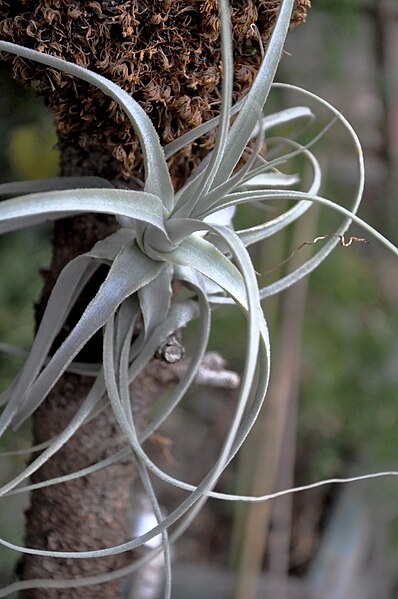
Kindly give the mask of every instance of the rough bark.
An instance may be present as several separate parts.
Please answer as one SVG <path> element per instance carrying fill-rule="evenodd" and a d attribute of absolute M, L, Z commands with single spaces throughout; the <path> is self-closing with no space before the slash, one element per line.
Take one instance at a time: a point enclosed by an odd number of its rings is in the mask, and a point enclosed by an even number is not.
<path fill-rule="evenodd" d="M 106 547 L 124 542 L 131 538 L 127 517 L 132 505 L 136 472 L 134 461 L 127 459 L 86 477 L 33 492 L 27 516 L 26 545 L 55 550 L 67 550 L 80 551 Z M 123 446 L 123 439 L 111 413 L 108 409 L 79 430 L 65 447 L 60 451 L 32 478 L 33 482 L 55 477 L 86 466 L 111 455 Z M 35 414 L 33 428 L 35 442 L 39 444 L 63 429 L 73 416 L 90 387 L 90 379 L 67 374 L 56 387 L 49 398 Z M 69 560 L 28 556 L 21 561 L 19 575 L 24 579 L 43 577 L 53 578 L 85 576 L 112 571 L 129 563 L 134 557 L 130 553 L 108 558 L 85 560 Z M 132 390 L 132 399 L 138 426 L 143 426 L 149 407 L 152 402 L 172 379 L 165 364 L 154 360 L 142 376 L 136 381 Z M 21 597 L 32 599 L 67 599 L 94 598 L 113 599 L 121 596 L 121 581 L 78 589 L 58 590 L 30 590 L 22 593 Z"/>

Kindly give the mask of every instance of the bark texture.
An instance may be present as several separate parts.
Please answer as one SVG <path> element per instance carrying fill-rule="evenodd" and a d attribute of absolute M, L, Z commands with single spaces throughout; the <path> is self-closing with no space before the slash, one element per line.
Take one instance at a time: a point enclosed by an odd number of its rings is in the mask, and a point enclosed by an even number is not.
<path fill-rule="evenodd" d="M 127 516 L 132 504 L 134 493 L 133 486 L 136 479 L 136 471 L 134 463 L 130 458 L 86 477 L 33 492 L 27 516 L 26 545 L 54 550 L 67 550 L 80 551 L 103 548 L 119 544 L 131 539 Z M 109 409 L 79 430 L 65 447 L 31 478 L 33 483 L 65 474 L 92 464 L 113 454 L 126 445 Z M 63 429 L 71 419 L 90 388 L 90 379 L 67 374 L 35 414 L 33 428 L 35 443 L 43 442 Z M 21 561 L 18 574 L 24 579 L 39 578 L 67 578 L 105 573 L 121 567 L 132 561 L 134 557 L 131 552 L 113 557 L 85 560 L 42 558 L 27 556 Z M 160 393 L 174 378 L 164 362 L 154 360 L 133 386 L 132 399 L 138 426 L 143 428 L 149 408 Z M 54 590 L 39 589 L 26 591 L 20 596 L 27 599 L 77 599 L 90 598 L 113 599 L 121 596 L 121 587 L 123 580 L 110 583 L 76 589 Z"/>

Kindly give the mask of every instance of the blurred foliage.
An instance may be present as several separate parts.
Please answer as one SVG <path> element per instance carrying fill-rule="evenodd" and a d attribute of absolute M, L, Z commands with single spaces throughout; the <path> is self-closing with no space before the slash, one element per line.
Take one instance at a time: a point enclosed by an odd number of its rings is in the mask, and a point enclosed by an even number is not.
<path fill-rule="evenodd" d="M 51 117 L 42 100 L 27 92 L 0 69 L 0 136 L 2 140 L 0 147 L 0 181 L 42 178 L 56 175 L 58 158 L 54 146 L 56 139 Z M 41 288 L 40 270 L 50 263 L 50 227 L 42 226 L 0 236 L 0 340 L 27 349 L 33 339 L 34 325 L 34 302 L 38 299 Z M 3 501 L 0 513 L 0 527 L 2 535 L 18 544 L 22 543 L 24 522 L 23 511 L 27 506 L 28 496 L 18 495 Z M 0 392 L 7 387 L 22 365 L 22 360 L 0 352 Z M 30 443 L 30 425 L 28 422 L 16 437 L 9 434 L 2 436 L 0 443 L 0 451 L 28 447 Z M 0 459 L 0 479 L 5 480 L 21 470 L 26 460 L 25 456 Z M 18 556 L 13 552 L 2 548 L 0 559 L 0 578 L 13 570 Z"/>
<path fill-rule="evenodd" d="M 336 19 L 341 23 L 348 25 L 355 25 L 355 22 L 358 16 L 365 11 L 373 9 L 372 8 L 378 0 L 316 0 L 312 3 L 313 9 L 327 11 L 329 18 Z"/>
<path fill-rule="evenodd" d="M 317 0 L 311 4 L 313 4 L 313 8 L 318 9 L 328 10 L 331 14 L 332 17 L 341 17 L 341 15 L 349 13 L 357 13 L 359 10 L 369 8 L 379 0 Z"/>
<path fill-rule="evenodd" d="M 56 175 L 58 164 L 58 154 L 52 149 L 56 142 L 56 137 L 54 129 L 52 125 L 50 115 L 46 115 L 41 118 L 39 122 L 32 123 L 20 126 L 15 128 L 10 141 L 9 156 L 11 167 L 15 174 L 17 179 L 30 179 L 46 178 Z"/>
<path fill-rule="evenodd" d="M 0 147 L 0 181 L 22 179 L 28 179 L 54 176 L 57 172 L 58 156 L 54 148 L 56 137 L 51 116 L 46 108 L 42 99 L 27 91 L 18 83 L 10 78 L 0 65 L 0 136 L 2 140 Z"/>
<path fill-rule="evenodd" d="M 0 287 L 0 339 L 4 342 L 28 348 L 33 336 L 33 304 L 38 298 L 41 286 L 40 269 L 49 262 L 50 254 L 48 229 L 42 227 L 3 236 L 0 237 L 0 276 L 2 283 Z M 21 360 L 0 354 L 0 388 L 4 388 L 5 385 L 15 373 L 16 368 L 20 367 Z"/>
<path fill-rule="evenodd" d="M 367 470 L 392 466 L 395 460 L 398 441 L 397 412 L 398 405 L 398 376 L 389 366 L 391 360 L 396 362 L 397 354 L 394 331 L 398 324 L 398 315 L 394 312 L 378 286 L 376 264 L 368 255 L 352 247 L 337 249 L 332 257 L 312 276 L 307 309 L 307 321 L 304 328 L 303 378 L 298 431 L 298 449 L 305 465 L 305 475 L 301 472 L 299 476 L 307 481 L 330 477 L 333 473 L 344 474 L 348 462 L 362 463 Z"/>
<path fill-rule="evenodd" d="M 0 130 L 4 143 L 1 147 L 0 181 L 43 178 L 56 175 L 58 158 L 57 153 L 54 149 L 56 138 L 50 115 L 46 109 L 42 100 L 30 94 L 0 70 Z M 50 258 L 49 227 L 36 227 L 32 229 L 0 236 L 0 279 L 2 283 L 0 287 L 0 337 L 2 341 L 28 348 L 33 336 L 33 303 L 37 300 L 41 288 L 40 269 L 47 265 Z M 22 360 L 0 354 L 0 388 L 4 388 L 20 366 Z"/>

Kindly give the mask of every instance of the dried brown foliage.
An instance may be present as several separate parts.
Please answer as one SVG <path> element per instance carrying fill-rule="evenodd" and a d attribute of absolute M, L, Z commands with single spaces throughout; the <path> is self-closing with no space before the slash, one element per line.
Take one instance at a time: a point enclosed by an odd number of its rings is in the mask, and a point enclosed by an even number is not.
<path fill-rule="evenodd" d="M 68 60 L 105 75 L 135 97 L 149 114 L 163 142 L 168 142 L 216 115 L 219 110 L 221 73 L 217 0 L 100 0 L 96 1 L 70 0 L 0 0 L 0 37 Z M 111 156 L 109 178 L 120 176 L 126 179 L 141 173 L 142 163 L 137 140 L 127 118 L 114 102 L 92 87 L 67 75 L 18 58 L 10 58 L 15 78 L 32 85 L 45 97 L 54 114 L 61 146 L 79 147 L 81 159 L 103 152 L 106 147 Z M 257 27 L 266 46 L 282 0 L 231 0 L 235 61 L 234 96 L 239 99 L 252 83 L 260 62 L 259 44 L 253 23 Z M 212 146 L 214 136 L 210 135 L 173 158 L 171 168 L 176 180 L 182 181 Z M 305 20 L 310 0 L 297 0 L 292 22 L 296 24 Z"/>

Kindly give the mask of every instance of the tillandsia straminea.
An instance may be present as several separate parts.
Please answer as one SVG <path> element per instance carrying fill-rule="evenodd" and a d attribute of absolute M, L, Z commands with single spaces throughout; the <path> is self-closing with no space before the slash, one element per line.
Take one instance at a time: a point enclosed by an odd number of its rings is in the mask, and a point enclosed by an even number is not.
<path fill-rule="evenodd" d="M 0 544 L 26 554 L 71 559 L 98 558 L 122 553 L 141 546 L 160 533 L 162 544 L 128 566 L 106 574 L 70 580 L 39 580 L 13 583 L 0 592 L 2 598 L 15 591 L 32 588 L 73 588 L 114 580 L 130 574 L 162 550 L 165 562 L 165 598 L 171 594 L 170 544 L 182 534 L 208 498 L 247 501 L 265 501 L 272 496 L 257 498 L 222 494 L 213 490 L 220 476 L 242 446 L 263 404 L 269 379 L 270 349 L 266 322 L 260 300 L 282 291 L 315 269 L 335 247 L 353 220 L 369 231 L 397 255 L 398 249 L 356 216 L 362 193 L 364 176 L 362 154 L 357 137 L 343 116 L 326 102 L 301 89 L 302 96 L 322 104 L 331 114 L 331 124 L 338 121 L 350 135 L 357 153 L 358 183 L 351 210 L 320 197 L 321 169 L 310 147 L 292 139 L 276 140 L 287 152 L 268 158 L 263 141 L 272 127 L 314 118 L 310 109 L 302 106 L 266 115 L 265 106 L 285 41 L 295 0 L 284 0 L 258 75 L 245 99 L 232 106 L 233 63 L 228 0 L 219 0 L 222 55 L 222 102 L 219 116 L 163 147 L 153 125 L 139 104 L 115 84 L 94 72 L 52 56 L 7 42 L 0 42 L 0 50 L 32 60 L 90 83 L 115 100 L 128 116 L 141 145 L 145 174 L 142 191 L 118 189 L 98 178 L 52 180 L 0 185 L 0 194 L 6 199 L 0 203 L 0 233 L 4 233 L 47 221 L 89 212 L 115 215 L 121 228 L 64 267 L 56 282 L 22 370 L 1 397 L 0 433 L 19 426 L 37 409 L 66 370 L 82 372 L 93 378 L 92 386 L 84 402 L 63 432 L 48 441 L 40 454 L 22 472 L 1 488 L 2 497 L 34 488 L 25 481 L 69 441 L 73 434 L 99 411 L 110 405 L 127 442 L 124 451 L 80 471 L 40 483 L 44 487 L 92 473 L 133 452 L 143 484 L 158 523 L 149 532 L 116 546 L 86 551 L 55 551 L 21 547 L 0 538 Z M 247 336 L 244 367 L 233 420 L 215 464 L 200 484 L 194 486 L 170 476 L 149 458 L 142 446 L 178 405 L 195 378 L 208 344 L 212 309 L 225 304 L 235 304 L 247 318 Z M 274 235 L 304 214 L 313 203 L 325 204 L 345 216 L 342 225 L 317 253 L 292 273 L 260 289 L 247 247 Z M 138 435 L 130 400 L 129 387 L 168 336 L 196 318 L 201 323 L 189 367 L 144 431 Z M 207 155 L 178 192 L 174 191 L 166 159 L 213 128 L 217 130 L 214 149 Z M 50 352 L 53 342 L 89 278 L 104 264 L 109 267 L 103 283 L 69 334 L 55 352 Z M 264 204 L 284 200 L 294 202 L 284 213 L 252 228 L 235 231 L 232 224 L 235 208 L 242 204 Z M 150 474 L 189 492 L 188 496 L 173 512 L 163 515 L 152 486 Z M 298 181 L 277 169 L 297 154 L 303 156 L 311 168 L 312 180 L 307 191 L 285 189 Z M 80 364 L 74 359 L 93 336 L 103 328 L 103 359 L 100 365 Z M 172 291 L 176 280 L 187 290 L 183 295 Z M 242 158 L 250 143 L 249 158 Z M 137 322 L 143 323 L 137 335 Z"/>

